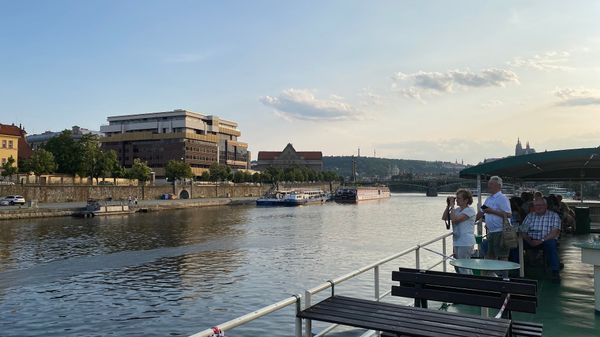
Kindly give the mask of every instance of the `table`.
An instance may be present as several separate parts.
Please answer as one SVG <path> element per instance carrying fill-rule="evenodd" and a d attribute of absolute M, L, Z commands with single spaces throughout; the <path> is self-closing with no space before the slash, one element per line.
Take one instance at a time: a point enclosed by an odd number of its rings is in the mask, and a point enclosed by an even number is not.
<path fill-rule="evenodd" d="M 455 260 L 450 260 L 450 264 L 456 267 L 469 269 L 474 270 L 493 272 L 496 271 L 504 271 L 520 269 L 522 265 L 512 262 L 500 260 L 484 259 L 453 259 Z M 488 316 L 488 308 L 481 307 L 481 314 L 484 318 Z"/>
<path fill-rule="evenodd" d="M 482 259 L 453 259 L 455 260 L 450 260 L 450 264 L 456 267 L 482 271 L 506 271 L 511 270 L 520 269 L 520 264 L 512 262 L 500 260 Z"/>
<path fill-rule="evenodd" d="M 582 252 L 582 262 L 585 263 L 594 265 L 594 280 L 595 302 L 595 309 L 596 313 L 600 313 L 600 241 L 592 241 L 590 242 L 585 242 L 575 243 L 574 246 L 581 248 Z"/>

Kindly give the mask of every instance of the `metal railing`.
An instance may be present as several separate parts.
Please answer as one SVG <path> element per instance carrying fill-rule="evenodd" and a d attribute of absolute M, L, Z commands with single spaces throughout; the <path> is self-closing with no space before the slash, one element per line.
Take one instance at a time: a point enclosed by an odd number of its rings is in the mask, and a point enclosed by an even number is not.
<path fill-rule="evenodd" d="M 333 279 L 327 281 L 320 284 L 315 287 L 305 291 L 304 298 L 304 309 L 310 308 L 312 297 L 316 294 L 331 288 L 333 295 L 335 286 L 343 282 L 356 277 L 373 269 L 374 283 L 374 298 L 378 301 L 389 295 L 392 291 L 390 290 L 380 295 L 380 267 L 384 264 L 414 252 L 415 254 L 415 269 L 421 269 L 421 248 L 432 251 L 423 247 L 442 241 L 442 252 L 437 254 L 441 256 L 441 260 L 426 269 L 430 270 L 442 264 L 442 270 L 446 273 L 447 265 L 447 248 L 446 239 L 453 234 L 448 233 L 412 247 L 373 263 Z M 280 301 L 224 323 L 214 326 L 222 331 L 227 331 L 287 307 L 294 304 L 296 305 L 296 314 L 302 309 L 302 294 L 296 294 Z M 295 317 L 295 337 L 302 337 L 302 322 L 300 318 Z M 211 328 L 199 332 L 188 337 L 211 337 L 215 331 Z M 304 326 L 304 336 L 313 337 L 312 330 L 312 321 L 307 319 Z M 339 325 L 333 324 L 313 336 L 317 337 L 323 336 L 330 332 Z"/>

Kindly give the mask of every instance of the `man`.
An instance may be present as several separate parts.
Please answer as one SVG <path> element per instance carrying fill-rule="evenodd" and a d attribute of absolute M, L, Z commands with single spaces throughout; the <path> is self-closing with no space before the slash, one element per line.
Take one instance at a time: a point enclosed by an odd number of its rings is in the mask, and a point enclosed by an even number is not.
<path fill-rule="evenodd" d="M 523 237 L 525 249 L 536 249 L 543 248 L 546 258 L 548 258 L 551 266 L 553 278 L 554 281 L 560 281 L 560 276 L 559 274 L 560 266 L 557 247 L 557 239 L 560 233 L 561 220 L 558 214 L 547 209 L 547 201 L 543 198 L 536 198 L 533 202 L 534 211 L 527 215 L 523 223 L 524 227 L 529 229 L 524 233 Z"/>
<path fill-rule="evenodd" d="M 490 195 L 485 201 L 480 212 L 476 215 L 479 220 L 483 215 L 486 225 L 488 246 L 485 258 L 489 259 L 508 260 L 509 249 L 503 244 L 502 239 L 503 223 L 504 217 L 510 218 L 512 214 L 509 199 L 501 192 L 502 186 L 502 179 L 497 176 L 492 176 L 489 180 L 487 185 Z"/>

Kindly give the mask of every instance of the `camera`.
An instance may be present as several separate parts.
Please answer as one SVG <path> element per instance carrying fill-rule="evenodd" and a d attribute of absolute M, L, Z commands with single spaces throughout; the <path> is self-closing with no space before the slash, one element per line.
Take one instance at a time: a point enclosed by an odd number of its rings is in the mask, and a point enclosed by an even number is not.
<path fill-rule="evenodd" d="M 456 198 L 452 196 L 448 196 L 447 199 L 447 204 L 450 205 L 454 205 L 455 201 Z"/>

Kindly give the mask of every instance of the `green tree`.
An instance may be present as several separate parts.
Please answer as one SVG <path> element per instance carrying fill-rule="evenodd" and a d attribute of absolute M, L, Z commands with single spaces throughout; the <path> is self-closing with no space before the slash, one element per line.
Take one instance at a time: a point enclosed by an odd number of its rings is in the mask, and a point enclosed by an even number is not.
<path fill-rule="evenodd" d="M 12 175 L 16 174 L 18 171 L 18 167 L 14 165 L 16 161 L 15 160 L 12 156 L 9 156 L 9 157 L 6 162 L 1 165 L 2 173 L 0 174 L 4 177 L 8 176 L 12 179 Z"/>
<path fill-rule="evenodd" d="M 188 178 L 192 178 L 194 176 L 190 165 L 184 162 L 185 161 L 170 160 L 167 164 L 165 168 L 166 173 L 166 177 L 174 182 L 178 179 Z"/>
<path fill-rule="evenodd" d="M 80 155 L 80 162 L 79 169 L 77 173 L 81 176 L 85 176 L 96 179 L 97 182 L 100 177 L 105 178 L 111 175 L 115 168 L 118 164 L 116 152 L 112 150 L 108 151 L 102 151 L 97 135 L 84 135 L 78 143 L 78 148 Z"/>
<path fill-rule="evenodd" d="M 43 149 L 37 149 L 32 152 L 31 158 L 25 161 L 27 162 L 26 166 L 38 176 L 44 174 L 52 173 L 55 172 L 57 166 L 54 160 L 54 157 L 52 153 Z"/>
<path fill-rule="evenodd" d="M 220 181 L 231 180 L 233 177 L 231 172 L 231 168 L 229 166 L 221 164 L 214 163 L 210 166 L 209 170 L 210 174 L 210 180 L 213 181 Z"/>
<path fill-rule="evenodd" d="M 203 181 L 209 181 L 212 179 L 210 179 L 211 177 L 209 172 L 208 171 L 204 171 L 201 176 L 200 179 Z"/>
<path fill-rule="evenodd" d="M 135 158 L 132 167 L 126 170 L 126 177 L 130 179 L 136 179 L 140 182 L 144 183 L 150 179 L 152 171 L 148 166 L 146 162 L 142 161 L 138 158 Z"/>
<path fill-rule="evenodd" d="M 57 136 L 52 138 L 44 145 L 44 149 L 52 153 L 57 166 L 56 171 L 61 173 L 65 173 L 74 175 L 79 172 L 82 161 L 81 148 L 78 143 L 73 138 L 72 132 L 69 130 L 65 130 Z"/>

